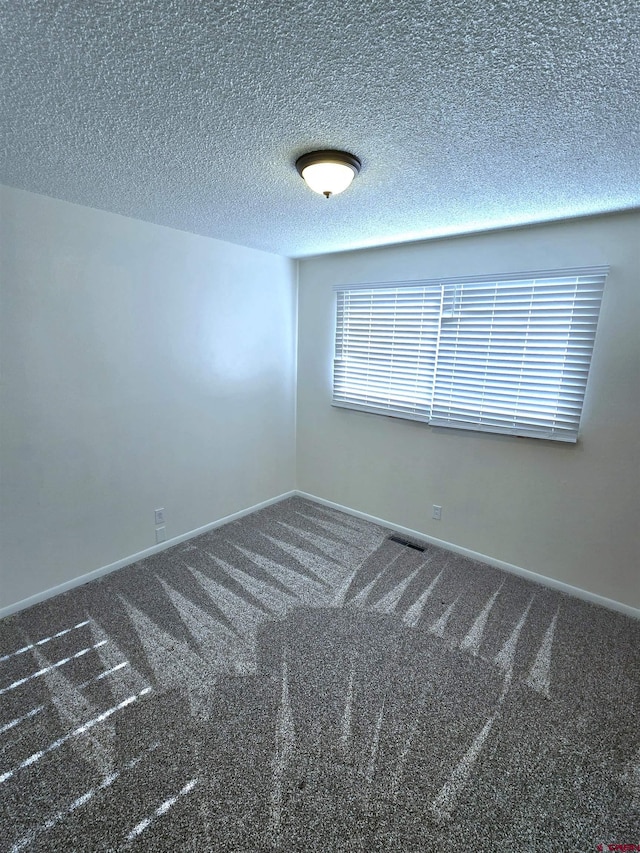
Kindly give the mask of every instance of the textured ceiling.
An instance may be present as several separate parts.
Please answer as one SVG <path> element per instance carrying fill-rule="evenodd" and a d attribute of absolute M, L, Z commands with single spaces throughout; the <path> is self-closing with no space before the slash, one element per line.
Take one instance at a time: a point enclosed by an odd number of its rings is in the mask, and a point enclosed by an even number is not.
<path fill-rule="evenodd" d="M 350 4 L 328 0 L 215 1 L 203 0 L 0 0 L 2 162 L 0 180 L 6 184 L 241 244 L 294 256 L 640 206 L 640 4 L 634 0 L 375 0 Z M 348 192 L 328 201 L 308 191 L 292 165 L 299 154 L 320 147 L 340 147 L 359 155 L 364 167 Z"/>

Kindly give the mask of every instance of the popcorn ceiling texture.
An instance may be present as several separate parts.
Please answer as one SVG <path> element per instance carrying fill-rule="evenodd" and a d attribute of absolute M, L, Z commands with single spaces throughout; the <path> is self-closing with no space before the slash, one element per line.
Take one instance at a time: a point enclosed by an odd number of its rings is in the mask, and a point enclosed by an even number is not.
<path fill-rule="evenodd" d="M 636 843 L 640 801 L 638 736 L 640 623 L 430 545 L 421 552 L 389 540 L 387 529 L 294 497 L 0 621 L 0 849 L 4 851 L 230 851 L 246 853 L 415 853 L 429 851 L 595 851 L 597 843 Z"/>
<path fill-rule="evenodd" d="M 637 58 L 640 53 L 640 7 L 635 0 L 500 0 L 376 0 L 351 4 L 322 0 L 276 0 L 272 2 L 216 2 L 197 0 L 61 0 L 37 4 L 29 0 L 0 0 L 0 48 L 4 76 L 0 90 L 0 118 L 3 129 L 1 179 L 6 184 L 209 236 L 293 256 L 628 208 L 640 205 L 640 93 Z M 362 158 L 363 171 L 348 193 L 328 202 L 305 188 L 293 166 L 297 155 L 318 147 L 343 147 Z"/>

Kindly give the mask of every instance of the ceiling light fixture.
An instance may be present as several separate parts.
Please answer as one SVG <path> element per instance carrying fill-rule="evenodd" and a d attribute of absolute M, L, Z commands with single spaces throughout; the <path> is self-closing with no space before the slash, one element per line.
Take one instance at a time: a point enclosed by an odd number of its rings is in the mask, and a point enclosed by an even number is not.
<path fill-rule="evenodd" d="M 353 179 L 360 171 L 361 163 L 358 158 L 346 152 L 330 150 L 322 150 L 310 152 L 301 156 L 296 162 L 296 168 L 299 173 L 311 190 L 328 198 L 344 191 L 351 183 Z"/>

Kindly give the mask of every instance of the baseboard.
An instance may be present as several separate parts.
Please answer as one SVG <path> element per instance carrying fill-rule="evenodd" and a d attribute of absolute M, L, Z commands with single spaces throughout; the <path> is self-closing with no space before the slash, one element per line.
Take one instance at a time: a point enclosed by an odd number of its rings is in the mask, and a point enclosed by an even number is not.
<path fill-rule="evenodd" d="M 180 543 L 195 537 L 295 495 L 296 491 L 290 491 L 264 501 L 161 543 L 105 566 L 99 568 L 0 609 L 0 619 L 27 608 L 105 575 L 114 571 L 163 551 Z"/>
<path fill-rule="evenodd" d="M 622 603 L 506 562 L 428 535 L 314 495 L 298 490 L 292 490 L 212 522 L 120 560 L 87 573 L 0 609 L 0 619 L 27 608 L 119 569 L 160 552 L 202 534 L 293 496 L 299 496 L 348 514 L 443 548 L 525 578 L 539 584 L 624 614 L 635 619 L 640 619 L 640 609 Z"/>
<path fill-rule="evenodd" d="M 412 538 L 418 539 L 490 565 L 555 590 L 621 613 L 636 619 L 640 619 L 640 609 L 622 603 L 506 562 L 471 550 L 371 515 L 296 489 L 296 495 L 348 514 L 404 534 Z"/>

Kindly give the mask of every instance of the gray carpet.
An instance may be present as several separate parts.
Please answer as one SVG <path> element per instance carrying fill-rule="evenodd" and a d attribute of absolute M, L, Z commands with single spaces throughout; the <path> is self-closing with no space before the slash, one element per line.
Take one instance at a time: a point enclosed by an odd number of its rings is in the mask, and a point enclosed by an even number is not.
<path fill-rule="evenodd" d="M 410 851 L 595 851 L 598 844 L 639 843 L 640 761 L 638 736 L 640 623 L 428 545 L 422 552 L 388 540 L 390 531 L 295 497 L 25 611 L 0 623 L 0 791 L 2 810 L 0 849 L 10 851 Z"/>

